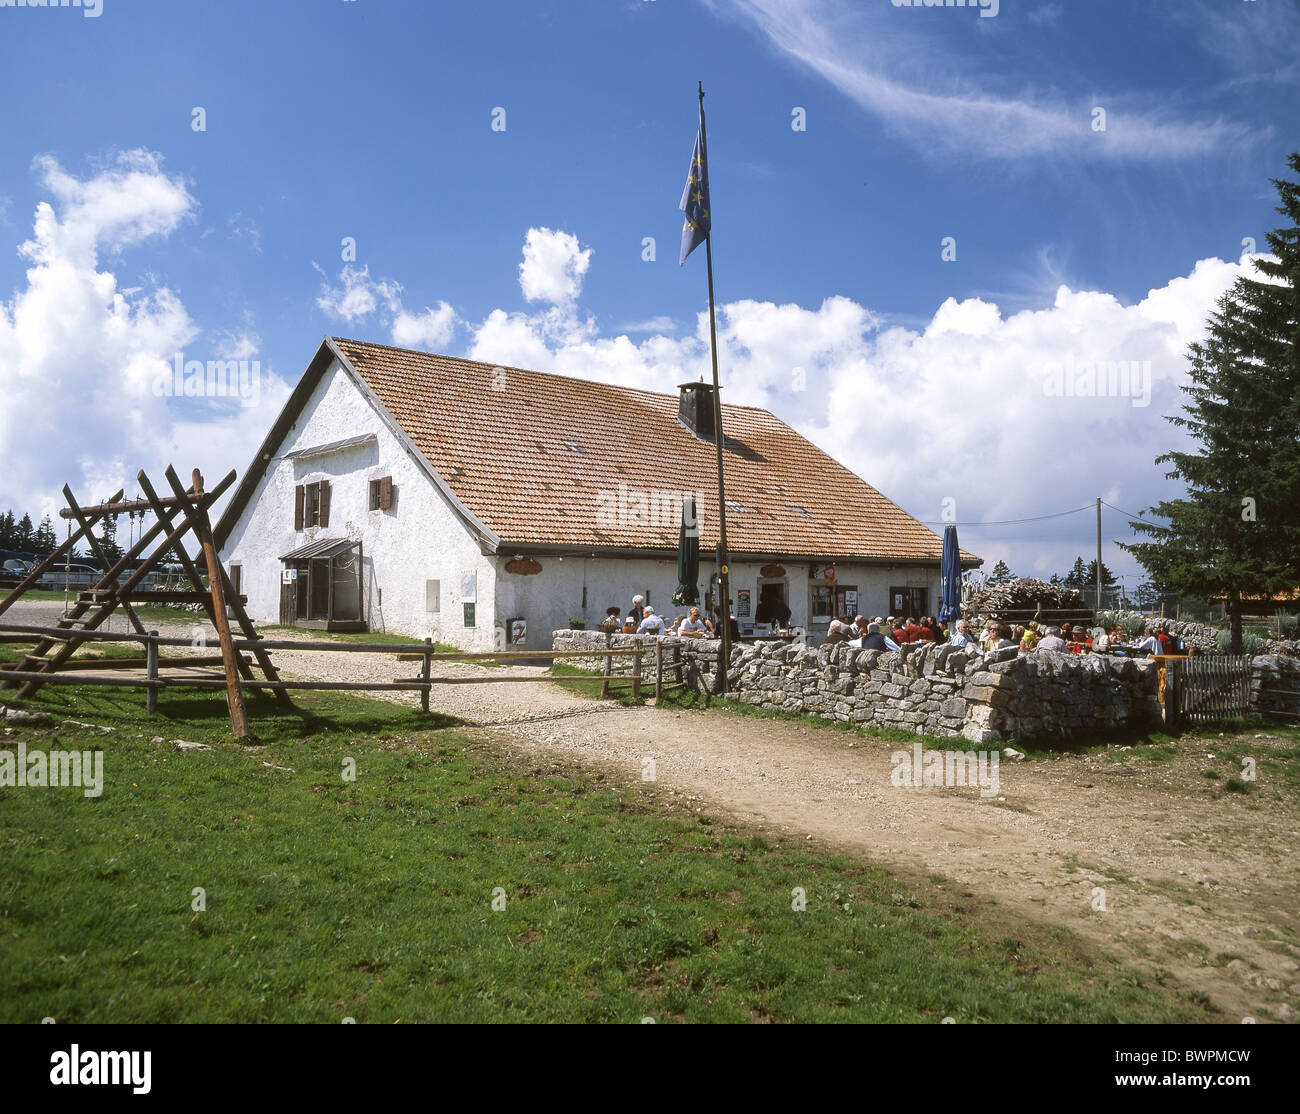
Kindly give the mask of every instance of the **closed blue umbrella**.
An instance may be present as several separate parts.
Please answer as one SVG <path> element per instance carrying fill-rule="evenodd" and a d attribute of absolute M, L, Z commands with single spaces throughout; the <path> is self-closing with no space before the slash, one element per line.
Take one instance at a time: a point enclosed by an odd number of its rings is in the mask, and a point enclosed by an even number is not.
<path fill-rule="evenodd" d="M 960 605 L 961 601 L 961 567 L 957 531 L 955 525 L 949 525 L 945 528 L 941 566 L 941 602 L 937 618 L 942 622 L 951 622 L 961 617 Z"/>

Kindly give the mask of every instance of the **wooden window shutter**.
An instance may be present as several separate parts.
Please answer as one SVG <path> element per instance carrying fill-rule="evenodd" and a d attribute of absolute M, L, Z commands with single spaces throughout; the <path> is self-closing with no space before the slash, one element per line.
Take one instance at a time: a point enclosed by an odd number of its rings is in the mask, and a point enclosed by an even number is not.
<path fill-rule="evenodd" d="M 303 485 L 296 485 L 295 490 L 294 517 L 294 530 L 301 531 L 304 527 L 304 516 L 305 490 Z"/>
<path fill-rule="evenodd" d="M 387 476 L 380 479 L 379 484 L 379 508 L 382 510 L 390 510 L 392 506 L 392 476 Z"/>
<path fill-rule="evenodd" d="M 329 482 L 322 480 L 319 485 L 320 489 L 319 500 L 319 523 L 321 527 L 328 527 L 329 523 L 330 501 L 331 486 Z"/>

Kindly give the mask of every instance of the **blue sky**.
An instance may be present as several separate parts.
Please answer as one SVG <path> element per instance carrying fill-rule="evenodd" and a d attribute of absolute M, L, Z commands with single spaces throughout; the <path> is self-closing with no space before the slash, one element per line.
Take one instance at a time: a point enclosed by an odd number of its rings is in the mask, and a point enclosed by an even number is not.
<path fill-rule="evenodd" d="M 890 0 L 626 0 L 448 5 L 371 0 L 198 3 L 102 0 L 102 12 L 0 6 L 0 85 L 8 109 L 0 146 L 0 378 L 10 413 L 0 417 L 0 452 L 16 463 L 0 481 L 0 506 L 49 507 L 64 480 L 86 494 L 166 460 L 240 471 L 324 333 L 340 333 L 665 390 L 705 369 L 703 252 L 678 268 L 679 196 L 696 129 L 696 80 L 707 90 L 716 279 L 728 399 L 767 406 L 923 520 L 1007 520 L 1081 506 L 1097 495 L 1134 511 L 1171 492 L 1153 458 L 1172 443 L 1184 347 L 1235 275 L 1247 236 L 1260 242 L 1276 221 L 1272 187 L 1297 139 L 1300 9 L 1295 0 L 989 4 L 967 8 L 896 7 Z M 181 350 L 190 359 L 256 358 L 264 375 L 257 403 L 141 397 L 140 384 Z M 963 530 L 964 545 L 1023 572 L 1061 567 L 1092 545 L 1090 516 L 1028 527 Z M 1150 365 L 1151 397 L 1060 398 L 1042 387 L 1052 367 L 1103 359 Z M 1109 516 L 1107 537 L 1127 537 L 1120 516 Z M 1106 562 L 1134 571 L 1108 540 Z M 344 237 L 356 239 L 356 262 L 340 257 Z M 955 238 L 955 261 L 941 258 L 944 237 Z"/>

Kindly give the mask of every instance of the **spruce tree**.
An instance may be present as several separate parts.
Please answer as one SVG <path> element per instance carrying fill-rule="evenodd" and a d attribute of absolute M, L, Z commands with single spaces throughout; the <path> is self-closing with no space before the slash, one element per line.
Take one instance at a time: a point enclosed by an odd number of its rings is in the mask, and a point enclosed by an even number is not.
<path fill-rule="evenodd" d="M 1184 596 L 1224 599 L 1231 621 L 1230 652 L 1241 653 L 1243 603 L 1248 598 L 1288 593 L 1300 585 L 1300 182 L 1274 179 L 1285 223 L 1266 237 L 1273 258 L 1254 259 L 1255 277 L 1242 273 L 1209 316 L 1205 341 L 1192 344 L 1188 350 L 1189 376 L 1182 412 L 1166 419 L 1189 433 L 1197 449 L 1164 453 L 1155 462 L 1172 466 L 1166 477 L 1185 483 L 1186 497 L 1164 501 L 1150 510 L 1169 525 L 1143 521 L 1130 524 L 1148 540 L 1126 545 L 1152 577 Z M 1299 151 L 1288 158 L 1288 167 L 1300 174 Z"/>
<path fill-rule="evenodd" d="M 29 552 L 33 551 L 35 532 L 29 515 L 25 513 L 17 525 L 15 532 L 15 548 L 24 552 Z"/>
<path fill-rule="evenodd" d="M 1015 578 L 1004 560 L 999 560 L 992 570 L 988 580 L 988 584 L 1000 584 Z"/>
<path fill-rule="evenodd" d="M 1081 556 L 1077 558 L 1070 571 L 1062 581 L 1064 586 L 1080 590 L 1095 582 L 1088 579 L 1087 568 Z"/>

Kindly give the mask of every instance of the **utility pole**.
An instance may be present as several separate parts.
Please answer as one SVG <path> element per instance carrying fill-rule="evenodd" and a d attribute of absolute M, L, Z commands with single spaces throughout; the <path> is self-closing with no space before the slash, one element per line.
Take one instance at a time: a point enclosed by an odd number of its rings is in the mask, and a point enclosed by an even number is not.
<path fill-rule="evenodd" d="M 1096 598 L 1095 611 L 1102 610 L 1101 592 L 1102 588 L 1102 545 L 1101 500 L 1098 496 L 1096 503 L 1097 537 L 1096 578 Z"/>

